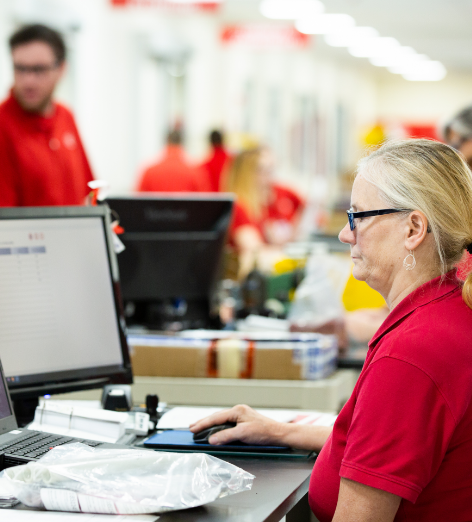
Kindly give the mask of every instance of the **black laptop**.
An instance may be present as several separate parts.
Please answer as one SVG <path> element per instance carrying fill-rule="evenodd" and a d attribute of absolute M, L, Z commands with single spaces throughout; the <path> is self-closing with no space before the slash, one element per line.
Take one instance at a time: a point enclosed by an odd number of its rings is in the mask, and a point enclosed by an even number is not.
<path fill-rule="evenodd" d="M 30 430 L 26 428 L 19 428 L 15 417 L 2 366 L 0 361 L 0 470 L 6 468 L 38 460 L 41 456 L 54 447 L 65 444 L 77 442 L 83 443 L 91 447 L 108 448 L 129 448 L 131 447 L 119 444 L 105 443 L 89 440 Z"/>

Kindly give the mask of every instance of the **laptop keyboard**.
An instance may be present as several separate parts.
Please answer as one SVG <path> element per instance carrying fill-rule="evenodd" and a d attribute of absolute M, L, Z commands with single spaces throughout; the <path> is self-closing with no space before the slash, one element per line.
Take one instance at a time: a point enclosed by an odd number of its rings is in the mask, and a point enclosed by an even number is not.
<path fill-rule="evenodd" d="M 73 442 L 80 442 L 91 447 L 101 446 L 101 442 L 57 435 L 34 431 L 28 431 L 25 435 L 14 440 L 6 444 L 0 445 L 0 453 L 6 454 L 12 456 L 29 459 L 38 459 L 54 447 Z"/>

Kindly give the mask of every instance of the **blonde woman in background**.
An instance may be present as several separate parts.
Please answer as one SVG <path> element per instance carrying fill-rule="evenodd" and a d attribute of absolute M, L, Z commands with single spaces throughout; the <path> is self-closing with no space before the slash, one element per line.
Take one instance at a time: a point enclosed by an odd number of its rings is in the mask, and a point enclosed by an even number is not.
<path fill-rule="evenodd" d="M 268 148 L 255 148 L 239 154 L 233 161 L 230 169 L 223 183 L 223 189 L 228 192 L 234 192 L 237 198 L 233 220 L 230 233 L 232 243 L 240 253 L 243 265 L 247 265 L 257 252 L 262 265 L 270 265 L 273 260 L 281 256 L 281 246 L 294 239 L 297 227 L 304 204 L 303 200 L 292 190 L 273 181 L 274 159 L 272 154 Z"/>
<path fill-rule="evenodd" d="M 472 253 L 472 174 L 462 157 L 452 148 L 442 143 L 425 140 L 409 140 L 387 143 L 360 162 L 352 192 L 348 223 L 339 235 L 341 241 L 350 245 L 356 279 L 365 281 L 385 298 L 390 313 L 370 342 L 366 361 L 352 395 L 338 416 L 333 428 L 294 425 L 275 422 L 260 415 L 247 406 L 238 406 L 205 419 L 193 426 L 191 431 L 199 431 L 211 425 L 234 421 L 237 426 L 210 437 L 211 444 L 223 444 L 235 440 L 251 443 L 286 445 L 320 452 L 313 470 L 309 492 L 310 505 L 320 522 L 342 522 L 441 521 L 468 522 L 472 519 L 472 270 L 463 282 L 457 278 L 455 267 L 466 249 Z"/>

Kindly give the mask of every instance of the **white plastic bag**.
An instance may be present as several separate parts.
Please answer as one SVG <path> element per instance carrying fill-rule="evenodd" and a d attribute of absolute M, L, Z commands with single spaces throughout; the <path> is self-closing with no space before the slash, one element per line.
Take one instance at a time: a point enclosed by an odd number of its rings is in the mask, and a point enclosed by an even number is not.
<path fill-rule="evenodd" d="M 29 507 L 43 507 L 50 510 L 116 514 L 134 514 L 159 513 L 199 506 L 228 495 L 251 489 L 254 476 L 235 466 L 215 457 L 201 453 L 175 453 L 128 449 L 95 449 L 79 443 L 55 447 L 37 462 L 6 469 L 0 474 L 15 497 Z"/>
<path fill-rule="evenodd" d="M 350 274 L 351 266 L 351 261 L 335 255 L 326 253 L 321 249 L 315 250 L 306 265 L 306 276 L 296 290 L 288 315 L 291 331 L 310 331 L 337 335 L 340 348 L 344 347 L 347 340 L 344 330 L 344 310 L 342 302 L 342 295 Z"/>

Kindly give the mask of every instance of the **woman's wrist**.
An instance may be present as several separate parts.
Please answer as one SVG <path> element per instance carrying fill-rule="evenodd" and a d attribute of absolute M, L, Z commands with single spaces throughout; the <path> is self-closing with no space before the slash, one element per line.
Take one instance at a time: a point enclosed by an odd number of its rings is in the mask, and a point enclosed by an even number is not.
<path fill-rule="evenodd" d="M 276 430 L 274 430 L 274 438 L 273 443 L 288 446 L 294 448 L 311 451 L 320 451 L 328 438 L 332 430 L 332 427 L 318 426 L 310 426 L 287 423 L 277 423 L 278 425 Z"/>

